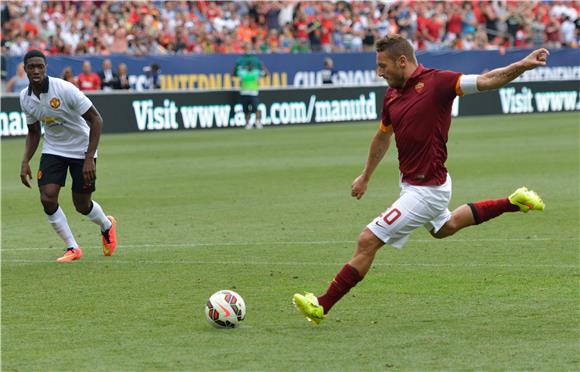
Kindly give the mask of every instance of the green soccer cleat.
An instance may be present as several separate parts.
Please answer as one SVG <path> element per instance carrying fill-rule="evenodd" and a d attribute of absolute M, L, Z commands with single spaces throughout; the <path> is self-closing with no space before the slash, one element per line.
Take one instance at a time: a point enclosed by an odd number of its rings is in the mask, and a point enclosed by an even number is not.
<path fill-rule="evenodd" d="M 529 190 L 525 187 L 521 187 L 514 191 L 508 198 L 510 203 L 519 207 L 522 212 L 526 213 L 531 210 L 536 210 L 541 211 L 545 209 L 545 205 L 541 198 L 537 194 L 535 191 Z"/>
<path fill-rule="evenodd" d="M 308 321 L 313 323 L 318 324 L 324 319 L 324 311 L 322 307 L 318 304 L 318 300 L 314 294 L 306 292 L 304 295 L 300 294 L 294 294 L 292 302 L 301 313 L 305 316 Z"/>

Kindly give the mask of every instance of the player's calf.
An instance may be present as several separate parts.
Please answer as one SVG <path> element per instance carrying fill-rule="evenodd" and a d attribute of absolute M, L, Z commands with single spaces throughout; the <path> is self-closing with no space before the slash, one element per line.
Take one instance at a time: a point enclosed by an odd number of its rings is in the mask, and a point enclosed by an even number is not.
<path fill-rule="evenodd" d="M 442 239 L 453 235 L 460 230 L 471 225 L 475 224 L 475 222 L 471 209 L 468 205 L 462 205 L 453 211 L 449 220 L 436 232 L 432 229 L 430 232 L 432 236 L 438 239 Z"/>

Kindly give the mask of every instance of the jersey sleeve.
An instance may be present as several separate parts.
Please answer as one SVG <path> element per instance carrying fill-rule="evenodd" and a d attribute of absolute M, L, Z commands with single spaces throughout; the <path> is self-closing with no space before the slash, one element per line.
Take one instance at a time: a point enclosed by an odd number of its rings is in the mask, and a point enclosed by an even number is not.
<path fill-rule="evenodd" d="M 457 96 L 463 96 L 463 92 L 461 90 L 460 78 L 462 74 L 457 72 L 446 70 L 442 70 L 437 72 L 437 86 L 439 87 L 441 96 L 446 97 L 453 99 Z"/>
<path fill-rule="evenodd" d="M 392 124 L 388 108 L 388 104 L 387 104 L 389 96 L 389 92 L 388 89 L 384 96 L 383 103 L 382 112 L 381 116 L 381 120 L 379 128 L 381 131 L 385 133 L 389 131 L 389 128 Z"/>
<path fill-rule="evenodd" d="M 24 99 L 24 95 L 28 93 L 24 90 L 20 95 L 20 104 L 22 112 L 24 112 L 26 119 L 26 124 L 29 125 L 33 124 L 38 121 L 39 121 L 39 119 L 35 117 L 27 110 L 26 105 L 23 103 Z"/>
<path fill-rule="evenodd" d="M 66 90 L 67 94 L 67 103 L 70 110 L 81 115 L 85 114 L 91 107 L 92 103 L 89 98 L 84 95 L 77 87 L 70 83 Z"/>

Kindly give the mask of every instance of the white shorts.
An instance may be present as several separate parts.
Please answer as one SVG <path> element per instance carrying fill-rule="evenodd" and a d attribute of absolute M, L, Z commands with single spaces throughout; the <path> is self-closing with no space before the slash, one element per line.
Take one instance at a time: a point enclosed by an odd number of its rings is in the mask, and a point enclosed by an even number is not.
<path fill-rule="evenodd" d="M 451 217 L 451 213 L 448 208 L 452 192 L 452 181 L 448 174 L 446 181 L 443 185 L 437 186 L 416 186 L 405 183 L 400 184 L 401 190 L 400 197 L 384 212 L 367 225 L 368 229 L 381 240 L 397 249 L 402 248 L 412 231 L 423 225 L 427 230 L 437 232 Z"/>

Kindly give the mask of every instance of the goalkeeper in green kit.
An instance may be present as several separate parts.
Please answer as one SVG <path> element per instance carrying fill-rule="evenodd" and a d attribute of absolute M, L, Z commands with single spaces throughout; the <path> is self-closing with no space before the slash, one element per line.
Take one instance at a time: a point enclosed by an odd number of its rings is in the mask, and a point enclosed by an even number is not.
<path fill-rule="evenodd" d="M 256 66 L 253 62 L 249 62 L 246 66 L 241 66 L 237 69 L 236 73 L 240 80 L 240 102 L 242 105 L 246 120 L 246 129 L 252 129 L 251 115 L 255 113 L 255 127 L 259 129 L 263 128 L 260 120 L 262 115 L 258 109 L 259 99 L 259 82 L 260 78 L 268 74 L 264 66 Z"/>

